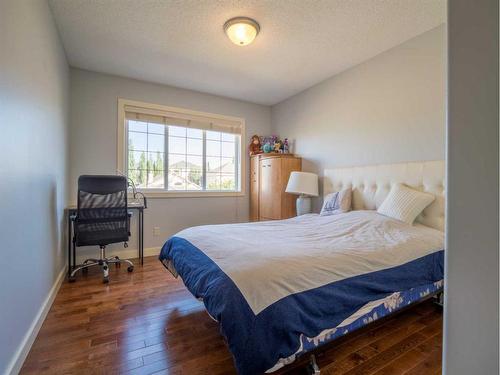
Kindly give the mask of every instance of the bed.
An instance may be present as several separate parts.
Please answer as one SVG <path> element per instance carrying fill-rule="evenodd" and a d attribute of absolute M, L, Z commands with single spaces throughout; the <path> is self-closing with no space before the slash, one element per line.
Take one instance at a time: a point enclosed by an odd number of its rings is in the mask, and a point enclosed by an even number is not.
<path fill-rule="evenodd" d="M 444 161 L 435 161 L 333 169 L 324 171 L 323 194 L 350 186 L 353 190 L 353 211 L 333 216 L 305 215 L 287 220 L 251 223 L 204 226 L 189 228 L 178 233 L 167 241 L 161 251 L 160 260 L 174 276 L 180 276 L 186 286 L 195 297 L 202 299 L 207 311 L 219 324 L 240 374 L 255 374 L 274 371 L 294 361 L 296 357 L 441 290 L 443 286 L 444 252 Z M 437 198 L 418 218 L 413 226 L 379 214 L 374 210 L 381 204 L 393 183 L 404 183 L 417 189 L 433 193 Z"/>

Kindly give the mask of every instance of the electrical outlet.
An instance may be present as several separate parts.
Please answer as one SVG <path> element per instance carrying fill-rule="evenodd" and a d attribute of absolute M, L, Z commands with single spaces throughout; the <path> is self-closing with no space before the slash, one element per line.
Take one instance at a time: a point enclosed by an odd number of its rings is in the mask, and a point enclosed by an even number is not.
<path fill-rule="evenodd" d="M 160 227 L 154 227 L 153 230 L 153 236 L 160 236 Z"/>

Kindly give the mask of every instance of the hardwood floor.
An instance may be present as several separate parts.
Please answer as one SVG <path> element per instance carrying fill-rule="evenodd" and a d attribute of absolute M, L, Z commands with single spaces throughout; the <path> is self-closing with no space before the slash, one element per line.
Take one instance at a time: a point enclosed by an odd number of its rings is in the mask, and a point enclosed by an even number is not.
<path fill-rule="evenodd" d="M 226 374 L 235 374 L 231 356 L 219 334 L 218 327 L 205 311 L 202 304 L 192 297 L 180 280 L 176 280 L 165 270 L 156 257 L 148 257 L 143 267 L 137 265 L 133 273 L 128 275 L 125 265 L 117 269 L 111 268 L 109 285 L 101 284 L 101 274 L 97 269 L 89 271 L 88 276 L 79 276 L 75 284 L 64 282 L 21 371 L 22 374 Z M 442 313 L 429 301 L 411 308 L 394 317 L 373 324 L 338 341 L 317 357 L 322 375 L 345 374 L 426 374 L 441 374 Z M 304 359 L 278 374 L 304 374 Z"/>

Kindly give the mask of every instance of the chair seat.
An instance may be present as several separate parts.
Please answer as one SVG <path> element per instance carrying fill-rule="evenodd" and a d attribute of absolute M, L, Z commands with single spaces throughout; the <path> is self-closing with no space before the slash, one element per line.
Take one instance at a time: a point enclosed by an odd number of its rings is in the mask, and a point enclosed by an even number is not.
<path fill-rule="evenodd" d="M 125 227 L 124 229 L 102 230 L 80 231 L 76 237 L 76 246 L 107 245 L 113 243 L 123 242 L 127 242 L 129 238 L 129 233 Z"/>

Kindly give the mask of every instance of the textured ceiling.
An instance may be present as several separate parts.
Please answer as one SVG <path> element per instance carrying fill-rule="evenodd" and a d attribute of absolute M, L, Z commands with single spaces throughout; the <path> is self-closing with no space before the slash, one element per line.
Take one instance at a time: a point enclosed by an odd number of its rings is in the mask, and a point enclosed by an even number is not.
<path fill-rule="evenodd" d="M 265 104 L 275 104 L 325 79 L 445 22 L 445 0 L 194 0 L 49 0 L 71 66 L 175 86 Z M 236 16 L 247 16 L 256 19 L 261 24 L 261 31 L 253 44 L 242 48 L 232 44 L 221 29 L 226 20 Z"/>

